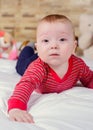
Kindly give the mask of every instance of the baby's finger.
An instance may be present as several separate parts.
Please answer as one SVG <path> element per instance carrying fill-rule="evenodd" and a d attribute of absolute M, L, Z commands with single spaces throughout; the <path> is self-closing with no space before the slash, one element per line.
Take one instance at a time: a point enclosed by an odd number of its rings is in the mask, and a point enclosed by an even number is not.
<path fill-rule="evenodd" d="M 23 118 L 24 122 L 33 123 L 34 123 L 34 122 L 33 118 L 30 114 L 26 113 Z"/>
<path fill-rule="evenodd" d="M 16 118 L 15 117 L 11 117 L 10 115 L 9 120 L 14 121 L 16 121 Z"/>

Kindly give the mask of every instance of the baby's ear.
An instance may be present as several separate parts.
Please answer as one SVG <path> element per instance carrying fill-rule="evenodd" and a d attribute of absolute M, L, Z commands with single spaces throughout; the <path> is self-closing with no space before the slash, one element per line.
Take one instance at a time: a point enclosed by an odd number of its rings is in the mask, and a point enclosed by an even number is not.
<path fill-rule="evenodd" d="M 74 41 L 76 48 L 78 45 L 78 41 L 76 40 Z"/>
<path fill-rule="evenodd" d="M 74 42 L 75 45 L 74 46 L 73 53 L 76 53 L 77 51 L 78 45 L 78 41 L 76 39 Z"/>
<path fill-rule="evenodd" d="M 37 43 L 33 43 L 35 44 L 35 50 L 37 50 Z"/>
<path fill-rule="evenodd" d="M 77 48 L 78 46 L 78 36 L 75 36 L 75 44 Z"/>

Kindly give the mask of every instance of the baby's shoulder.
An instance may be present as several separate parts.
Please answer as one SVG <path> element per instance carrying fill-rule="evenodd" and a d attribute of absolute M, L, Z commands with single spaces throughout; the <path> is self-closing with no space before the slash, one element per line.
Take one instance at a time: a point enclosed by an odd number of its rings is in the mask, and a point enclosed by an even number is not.
<path fill-rule="evenodd" d="M 86 64 L 84 60 L 80 57 L 73 55 L 72 54 L 72 58 L 71 56 L 73 63 L 74 64 L 78 66 L 85 66 Z"/>
<path fill-rule="evenodd" d="M 31 68 L 42 70 L 46 71 L 48 66 L 46 63 L 44 63 L 39 57 L 28 66 Z"/>

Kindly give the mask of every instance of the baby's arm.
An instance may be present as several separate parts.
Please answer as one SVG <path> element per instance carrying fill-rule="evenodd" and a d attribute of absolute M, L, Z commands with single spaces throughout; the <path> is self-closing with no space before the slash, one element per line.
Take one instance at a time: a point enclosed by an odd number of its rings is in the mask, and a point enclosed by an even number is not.
<path fill-rule="evenodd" d="M 28 112 L 23 110 L 17 109 L 11 109 L 9 112 L 9 116 L 10 120 L 14 121 L 23 122 L 30 123 L 34 123 L 33 118 Z"/>
<path fill-rule="evenodd" d="M 36 88 L 36 86 L 40 86 L 40 84 L 41 84 L 44 77 L 45 72 L 39 72 L 41 71 L 39 70 L 44 71 L 44 69 L 42 69 L 43 64 L 40 64 L 40 61 L 38 58 L 39 61 L 36 61 L 36 64 L 35 62 L 29 65 L 29 66 L 25 73 L 21 79 L 19 83 L 18 82 L 13 93 L 11 97 L 9 98 L 8 103 L 8 108 L 9 118 L 14 121 L 24 122 L 28 122 L 33 123 L 34 121 L 33 122 L 33 118 L 27 111 L 26 113 L 27 107 L 27 103 L 32 93 Z M 39 76 L 40 78 L 40 79 L 38 78 Z M 39 64 L 41 65 L 38 65 Z"/>
<path fill-rule="evenodd" d="M 82 73 L 81 77 L 81 81 L 83 84 L 85 86 L 89 88 L 92 88 L 93 90 L 93 71 L 91 70 L 90 69 L 83 61 Z"/>

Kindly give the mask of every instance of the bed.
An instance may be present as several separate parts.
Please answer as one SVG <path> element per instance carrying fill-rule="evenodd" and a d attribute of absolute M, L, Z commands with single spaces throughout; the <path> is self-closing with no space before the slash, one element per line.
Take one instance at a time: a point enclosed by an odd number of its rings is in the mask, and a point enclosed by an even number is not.
<path fill-rule="evenodd" d="M 28 103 L 28 107 L 29 113 L 31 113 L 34 118 L 35 124 L 24 123 L 14 122 L 9 120 L 7 112 L 7 100 L 10 96 L 11 95 L 16 83 L 20 80 L 21 76 L 16 73 L 15 69 L 16 61 L 12 61 L 8 60 L 0 59 L 0 130 L 93 130 L 93 90 L 91 89 L 86 88 L 78 86 L 76 86 L 73 88 L 65 91 L 59 94 L 54 93 L 52 94 L 38 94 L 34 92 L 33 91 L 32 97 L 29 101 Z M 93 70 L 93 61 L 90 61 L 84 58 L 85 62 L 89 65 L 92 70 Z"/>

